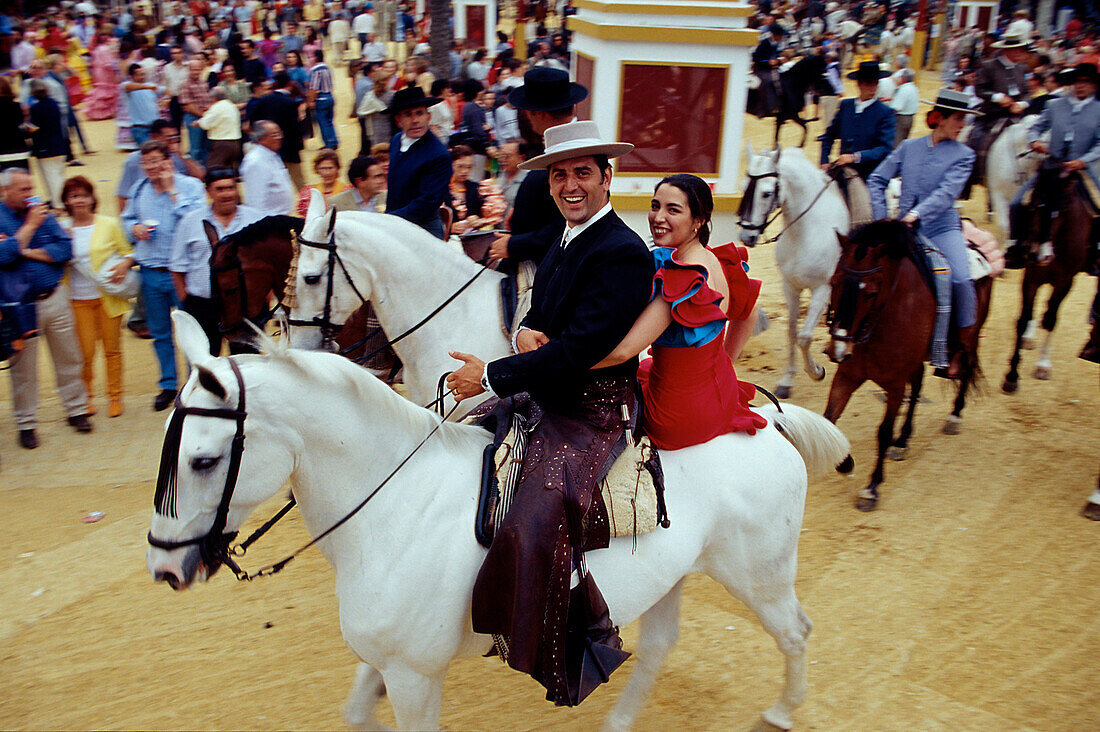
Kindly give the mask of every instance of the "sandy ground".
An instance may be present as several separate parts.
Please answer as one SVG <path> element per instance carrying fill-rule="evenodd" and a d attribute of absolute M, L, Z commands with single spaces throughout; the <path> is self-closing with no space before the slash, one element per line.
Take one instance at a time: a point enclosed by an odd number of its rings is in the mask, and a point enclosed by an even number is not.
<path fill-rule="evenodd" d="M 889 464 L 880 511 L 869 515 L 854 511 L 852 498 L 869 474 L 882 404 L 870 386 L 856 393 L 840 424 L 853 442 L 855 477 L 827 476 L 811 483 L 803 532 L 798 592 L 816 627 L 810 641 L 810 694 L 795 720 L 799 728 L 912 730 L 1093 729 L 1100 727 L 1100 693 L 1095 682 L 1100 634 L 1095 611 L 1100 597 L 1093 557 L 1100 527 L 1076 515 L 1097 477 L 1097 368 L 1074 358 L 1086 336 L 1085 315 L 1097 284 L 1081 276 L 1063 308 L 1051 381 L 1030 379 L 1035 353 L 1027 353 L 1021 391 L 1010 398 L 997 389 L 1009 355 L 1019 296 L 1017 272 L 996 282 L 992 312 L 980 346 L 989 380 L 984 393 L 968 408 L 960 437 L 940 434 L 953 392 L 935 380 L 926 381 L 927 403 L 920 406 L 909 461 Z M 0 420 L 0 514 L 8 518 L 0 539 L 0 728 L 39 728 L 337 728 L 355 662 L 340 639 L 331 571 L 316 552 L 307 553 L 276 579 L 240 585 L 226 574 L 183 595 L 153 584 L 144 567 L 145 540 L 164 416 L 151 411 L 156 377 L 150 344 L 125 335 L 127 413 L 119 419 L 97 418 L 95 433 L 77 436 L 67 427 L 52 388 L 48 357 L 42 361 L 41 447 L 34 452 L 18 449 L 10 420 Z M 783 658 L 749 612 L 708 578 L 692 578 L 684 598 L 681 640 L 639 722 L 641 729 L 749 729 L 779 693 Z M 599 722 L 626 680 L 624 671 L 577 710 L 555 710 L 532 681 L 487 658 L 454 663 L 445 691 L 443 724 L 450 729 L 588 729 Z M 743 378 L 773 387 L 785 357 L 785 311 L 771 251 L 754 251 L 754 275 L 764 279 L 763 304 L 775 317 L 771 329 L 750 343 L 739 372 Z M 97 182 L 104 211 L 113 212 L 113 189 L 122 156 L 112 151 L 113 121 L 85 124 L 96 153 L 80 171 Z M 301 544 L 305 533 L 294 513 L 248 558 L 255 567 Z M 821 411 L 834 368 L 828 364 L 829 379 L 819 384 L 799 375 L 793 401 Z M 751 120 L 748 135 L 760 146 L 770 141 L 770 129 Z M 345 158 L 354 153 L 356 127 L 344 123 Z M 99 523 L 80 522 L 89 511 L 106 512 Z M 932 74 L 926 74 L 923 97 L 935 90 Z M 381 702 L 381 718 L 393 722 L 387 702 Z M 627 646 L 633 647 L 636 630 L 626 628 Z M 348 110 L 345 87 L 337 109 Z M 819 328 L 815 352 L 825 344 Z"/>

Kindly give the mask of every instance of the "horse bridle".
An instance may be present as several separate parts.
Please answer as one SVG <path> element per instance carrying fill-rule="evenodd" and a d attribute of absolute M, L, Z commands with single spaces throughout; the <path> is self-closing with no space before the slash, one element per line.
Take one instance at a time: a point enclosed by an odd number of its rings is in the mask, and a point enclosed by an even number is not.
<path fill-rule="evenodd" d="M 324 307 L 321 316 L 316 316 L 310 320 L 287 319 L 288 325 L 300 327 L 319 327 L 322 335 L 322 343 L 327 348 L 344 324 L 334 324 L 331 319 L 332 300 L 334 287 L 336 265 L 338 265 L 350 287 L 359 299 L 361 304 L 365 304 L 367 300 L 360 292 L 338 252 L 335 242 L 335 217 L 333 217 L 333 224 L 330 228 L 327 242 L 310 241 L 298 235 L 298 244 L 322 250 L 328 251 L 328 273 Z"/>
<path fill-rule="evenodd" d="M 780 181 L 778 170 L 757 174 L 747 174 L 749 182 L 742 196 L 741 204 L 738 211 L 739 219 L 739 225 L 743 230 L 754 231 L 762 234 L 779 216 Z M 758 180 L 775 177 L 776 181 L 775 196 L 769 208 L 764 214 L 762 224 L 746 223 L 745 216 L 751 214 Z M 755 247 L 755 242 L 747 245 Z"/>
<path fill-rule="evenodd" d="M 264 328 L 282 305 L 281 299 L 254 319 L 248 317 L 248 293 L 243 264 L 238 253 L 230 263 L 221 265 L 216 267 L 211 264 L 211 288 L 212 296 L 219 312 L 221 312 L 222 293 L 217 278 L 218 273 L 235 270 L 237 274 L 242 323 L 238 326 L 228 327 L 219 319 L 218 324 L 219 332 L 224 335 L 232 333 L 245 325 L 245 321 L 250 321 L 259 328 Z"/>
<path fill-rule="evenodd" d="M 162 449 L 154 502 L 155 513 L 170 518 L 177 518 L 175 485 L 178 470 L 179 454 L 184 419 L 188 416 L 197 416 L 233 420 L 236 424 L 228 467 L 220 501 L 211 527 L 205 534 L 188 539 L 175 541 L 159 539 L 149 531 L 147 538 L 149 545 L 168 551 L 198 544 L 203 562 L 212 570 L 224 563 L 240 578 L 242 571 L 232 559 L 229 545 L 238 533 L 225 531 L 230 503 L 235 490 L 244 447 L 244 424 L 247 416 L 244 383 L 238 366 L 234 358 L 228 358 L 238 386 L 238 401 L 236 409 L 220 408 L 215 409 L 185 406 L 177 393 L 173 414 L 170 418 Z"/>
<path fill-rule="evenodd" d="M 826 317 L 830 337 L 837 341 L 861 345 L 871 338 L 888 301 L 896 288 L 900 275 L 899 269 L 888 293 L 878 306 L 870 310 L 861 322 L 858 334 L 850 331 L 845 335 L 837 335 L 837 320 L 849 317 L 847 312 L 835 313 L 830 303 Z M 846 312 L 850 307 L 853 320 L 855 316 L 855 297 L 862 288 L 864 279 L 883 270 L 881 264 L 865 270 L 857 270 L 850 268 L 841 262 L 837 267 L 844 275 L 844 280 L 839 309 Z M 851 302 L 846 306 L 846 300 Z"/>

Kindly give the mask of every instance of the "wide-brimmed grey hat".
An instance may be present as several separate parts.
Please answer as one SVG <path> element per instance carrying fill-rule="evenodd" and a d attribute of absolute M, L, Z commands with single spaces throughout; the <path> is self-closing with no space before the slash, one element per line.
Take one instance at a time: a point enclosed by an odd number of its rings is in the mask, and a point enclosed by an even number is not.
<path fill-rule="evenodd" d="M 1014 32 L 1012 33 L 1006 33 L 1001 40 L 992 44 L 992 48 L 1002 49 L 1021 48 L 1027 47 L 1030 43 L 1028 38 L 1023 33 Z"/>
<path fill-rule="evenodd" d="M 548 128 L 544 134 L 545 150 L 543 154 L 521 163 L 518 167 L 525 170 L 544 169 L 558 161 L 587 156 L 604 155 L 610 158 L 616 158 L 634 150 L 634 145 L 623 142 L 606 142 L 602 140 L 596 123 L 591 121 L 575 121 L 569 123 Z"/>
<path fill-rule="evenodd" d="M 966 93 L 946 88 L 939 90 L 935 101 L 921 100 L 922 103 L 932 105 L 934 110 L 938 110 L 949 113 L 962 112 L 968 114 L 979 114 L 980 112 L 971 106 L 971 97 Z"/>

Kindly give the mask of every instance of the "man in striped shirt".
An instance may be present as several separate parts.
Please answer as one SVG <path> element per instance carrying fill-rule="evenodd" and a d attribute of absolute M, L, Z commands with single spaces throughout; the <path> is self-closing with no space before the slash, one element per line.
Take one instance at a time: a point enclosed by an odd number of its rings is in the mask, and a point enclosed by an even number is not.
<path fill-rule="evenodd" d="M 334 115 L 333 76 L 331 70 L 324 61 L 324 56 L 321 49 L 317 49 L 314 53 L 316 64 L 311 68 L 308 82 L 309 104 L 315 115 L 325 148 L 336 150 L 338 144 L 338 140 L 333 122 Z"/>

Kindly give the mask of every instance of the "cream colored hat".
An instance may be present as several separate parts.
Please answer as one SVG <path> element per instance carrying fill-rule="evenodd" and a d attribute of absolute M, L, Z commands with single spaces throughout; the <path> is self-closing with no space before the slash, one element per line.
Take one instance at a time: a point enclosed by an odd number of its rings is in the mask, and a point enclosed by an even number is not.
<path fill-rule="evenodd" d="M 634 146 L 630 143 L 618 142 L 606 142 L 602 140 L 596 123 L 591 121 L 576 121 L 549 128 L 544 132 L 545 153 L 520 164 L 519 168 L 525 170 L 543 169 L 558 161 L 587 156 L 605 155 L 609 158 L 616 158 L 633 150 Z"/>

